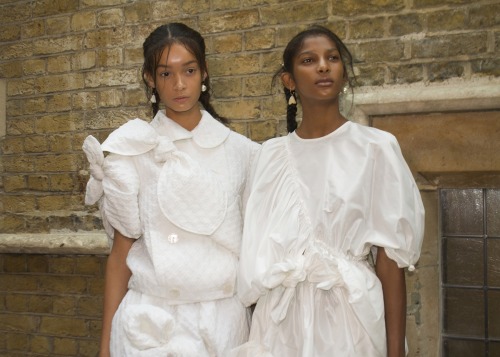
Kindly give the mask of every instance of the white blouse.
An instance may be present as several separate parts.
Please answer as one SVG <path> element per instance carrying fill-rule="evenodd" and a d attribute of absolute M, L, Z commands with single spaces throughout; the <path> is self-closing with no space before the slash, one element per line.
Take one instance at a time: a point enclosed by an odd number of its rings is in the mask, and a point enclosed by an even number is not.
<path fill-rule="evenodd" d="M 294 356 L 384 356 L 386 349 L 383 299 L 381 285 L 367 259 L 372 247 L 384 247 L 387 255 L 401 267 L 409 267 L 411 271 L 419 258 L 424 228 L 424 209 L 417 186 L 394 137 L 388 133 L 348 121 L 329 135 L 316 139 L 302 139 L 294 133 L 264 143 L 255 164 L 246 212 L 238 282 L 238 294 L 245 304 L 251 305 L 259 299 L 253 318 L 250 342 L 239 349 L 236 355 L 289 357 Z"/>
<path fill-rule="evenodd" d="M 242 217 L 242 194 L 251 162 L 258 145 L 245 137 L 230 130 L 203 111 L 201 121 L 195 129 L 188 131 L 166 116 L 161 110 L 150 124 L 140 119 L 131 120 L 110 134 L 107 140 L 101 145 L 91 135 L 86 139 L 83 147 L 91 164 L 92 176 L 87 186 L 86 203 L 91 204 L 98 202 L 107 234 L 112 239 L 115 228 L 126 237 L 136 238 L 127 258 L 127 263 L 132 273 L 128 288 L 142 293 L 167 299 L 172 304 L 208 301 L 232 296 L 235 292 L 235 281 L 241 241 Z M 104 160 L 103 150 L 110 153 Z"/>

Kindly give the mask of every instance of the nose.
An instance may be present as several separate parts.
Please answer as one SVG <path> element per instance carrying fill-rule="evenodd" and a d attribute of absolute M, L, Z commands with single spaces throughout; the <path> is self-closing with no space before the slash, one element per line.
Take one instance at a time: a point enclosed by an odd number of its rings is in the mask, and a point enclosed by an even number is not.
<path fill-rule="evenodd" d="M 186 85 L 182 76 L 178 75 L 177 75 L 175 79 L 174 89 L 179 91 L 185 89 L 186 87 Z"/>
<path fill-rule="evenodd" d="M 320 59 L 318 63 L 318 72 L 323 73 L 331 71 L 326 60 L 324 59 Z"/>

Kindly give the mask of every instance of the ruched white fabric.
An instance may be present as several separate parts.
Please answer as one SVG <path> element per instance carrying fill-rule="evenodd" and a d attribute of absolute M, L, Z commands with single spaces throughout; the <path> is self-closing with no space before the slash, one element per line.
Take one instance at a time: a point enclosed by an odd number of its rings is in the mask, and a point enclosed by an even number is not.
<path fill-rule="evenodd" d="M 90 164 L 91 177 L 87 185 L 86 204 L 98 203 L 106 232 L 112 242 L 115 229 L 127 237 L 136 239 L 126 260 L 132 273 L 127 294 L 115 316 L 112 328 L 112 354 L 118 356 L 221 356 L 229 349 L 245 341 L 248 335 L 246 309 L 235 295 L 236 273 L 242 235 L 242 196 L 253 157 L 259 146 L 243 136 L 231 131 L 203 110 L 201 122 L 191 131 L 184 129 L 160 111 L 150 124 L 140 119 L 131 120 L 113 132 L 102 145 L 90 135 L 82 146 Z M 184 319 L 193 320 L 181 322 L 180 310 Z M 103 151 L 109 153 L 104 159 Z"/>
<path fill-rule="evenodd" d="M 369 260 L 372 248 L 383 247 L 390 258 L 397 262 L 398 266 L 413 268 L 419 258 L 424 226 L 424 210 L 418 189 L 411 173 L 402 156 L 396 139 L 390 133 L 349 122 L 323 138 L 303 140 L 294 133 L 285 137 L 273 139 L 264 144 L 255 165 L 246 212 L 238 281 L 238 294 L 247 306 L 257 302 L 253 317 L 249 342 L 234 350 L 232 356 L 273 357 L 386 357 L 386 344 L 383 297 L 381 285 Z"/>

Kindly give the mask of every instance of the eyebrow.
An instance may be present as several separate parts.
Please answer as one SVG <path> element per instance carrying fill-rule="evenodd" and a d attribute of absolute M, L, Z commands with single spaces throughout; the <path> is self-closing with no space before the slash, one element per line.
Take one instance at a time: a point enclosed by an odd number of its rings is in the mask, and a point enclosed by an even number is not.
<path fill-rule="evenodd" d="M 312 54 L 315 52 L 313 51 L 305 51 L 301 52 L 297 55 L 300 56 L 305 55 Z M 329 53 L 333 52 L 337 52 L 341 53 L 340 52 L 336 47 L 334 47 L 329 49 L 325 52 L 329 52 Z"/>
<path fill-rule="evenodd" d="M 194 64 L 198 64 L 196 60 L 192 60 L 181 64 L 181 66 L 188 66 Z M 172 67 L 167 64 L 158 64 L 157 68 L 161 67 L 164 68 Z"/>

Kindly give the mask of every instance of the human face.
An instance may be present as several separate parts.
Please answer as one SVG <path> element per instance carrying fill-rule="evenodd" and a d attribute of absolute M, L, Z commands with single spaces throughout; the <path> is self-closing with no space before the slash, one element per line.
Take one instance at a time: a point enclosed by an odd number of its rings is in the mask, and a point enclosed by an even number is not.
<path fill-rule="evenodd" d="M 161 101 L 165 106 L 166 115 L 173 120 L 181 120 L 189 117 L 197 119 L 201 118 L 200 108 L 198 102 L 201 92 L 201 87 L 202 81 L 206 75 L 202 73 L 199 65 L 194 55 L 184 45 L 175 43 L 164 49 L 155 74 L 155 81 L 150 85 L 156 88 Z"/>
<path fill-rule="evenodd" d="M 335 44 L 328 37 L 321 35 L 310 37 L 305 39 L 300 50 L 294 59 L 292 73 L 285 73 L 282 78 L 285 85 L 291 90 L 295 90 L 299 97 L 303 106 L 310 102 L 325 101 L 331 101 L 338 102 L 338 96 L 346 82 L 344 67 L 338 50 Z"/>

